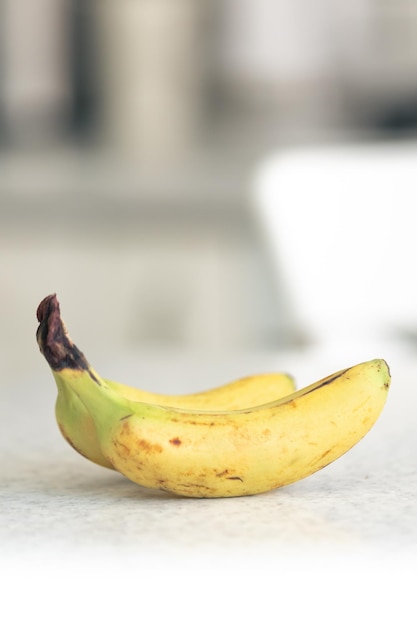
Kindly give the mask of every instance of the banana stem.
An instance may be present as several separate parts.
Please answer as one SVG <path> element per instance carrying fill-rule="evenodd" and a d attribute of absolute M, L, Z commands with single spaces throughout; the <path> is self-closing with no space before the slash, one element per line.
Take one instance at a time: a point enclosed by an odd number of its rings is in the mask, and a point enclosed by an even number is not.
<path fill-rule="evenodd" d="M 129 402 L 110 389 L 103 379 L 92 368 L 84 355 L 71 340 L 61 317 L 59 303 L 55 294 L 52 294 L 43 299 L 37 310 L 37 317 L 39 324 L 36 335 L 40 350 L 50 366 L 60 394 L 67 393 L 74 394 L 86 409 L 88 416 L 93 422 L 98 435 L 105 434 L 113 423 L 131 413 Z M 81 422 L 75 429 L 83 428 Z"/>
<path fill-rule="evenodd" d="M 36 335 L 37 341 L 41 352 L 44 356 L 52 370 L 59 371 L 66 368 L 78 370 L 87 370 L 91 373 L 91 368 L 83 353 L 77 348 L 70 338 L 64 324 L 60 314 L 60 307 L 55 293 L 44 298 L 37 308 L 37 317 L 39 324 Z"/>
<path fill-rule="evenodd" d="M 104 382 L 91 366 L 85 356 L 77 347 L 70 338 L 60 313 L 60 306 L 56 294 L 51 294 L 43 299 L 39 305 L 37 311 L 37 317 L 39 324 L 36 334 L 37 341 L 41 352 L 47 361 L 53 372 L 59 372 L 66 369 L 82 372 L 87 372 L 93 381 L 101 386 Z"/>

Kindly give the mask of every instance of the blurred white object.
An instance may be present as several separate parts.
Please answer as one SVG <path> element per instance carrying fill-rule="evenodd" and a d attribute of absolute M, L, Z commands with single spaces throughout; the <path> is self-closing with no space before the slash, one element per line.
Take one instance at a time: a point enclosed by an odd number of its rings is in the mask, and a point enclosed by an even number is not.
<path fill-rule="evenodd" d="M 284 280 L 295 311 L 294 324 L 307 332 L 311 340 L 320 344 L 360 342 L 367 343 L 391 336 L 400 330 L 416 332 L 417 326 L 417 295 L 415 291 L 415 274 L 417 266 L 417 249 L 414 224 L 417 205 L 417 146 L 408 144 L 401 146 L 379 145 L 297 150 L 272 155 L 261 164 L 256 174 L 254 183 L 255 211 L 260 222 L 278 280 Z"/>

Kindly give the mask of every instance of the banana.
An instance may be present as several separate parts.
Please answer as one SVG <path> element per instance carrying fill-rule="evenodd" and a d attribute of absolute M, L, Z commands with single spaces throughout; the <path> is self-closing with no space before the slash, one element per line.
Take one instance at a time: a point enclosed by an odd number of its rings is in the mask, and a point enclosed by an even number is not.
<path fill-rule="evenodd" d="M 115 381 L 103 379 L 107 385 L 122 396 L 130 400 L 166 405 L 181 408 L 192 408 L 196 410 L 224 410 L 241 409 L 270 401 L 288 394 L 295 390 L 295 385 L 293 377 L 286 373 L 266 373 L 241 378 L 230 383 L 205 391 L 184 395 L 172 395 L 160 394 L 135 388 Z M 58 392 L 55 408 L 56 419 L 61 433 L 65 440 L 80 454 L 89 460 L 97 464 L 110 469 L 114 469 L 110 461 L 104 456 L 99 443 L 94 422 L 88 410 L 68 384 L 66 378 L 62 376 L 55 376 Z M 49 306 L 56 308 L 54 315 L 59 317 L 59 305 L 55 297 L 50 297 Z M 62 320 L 58 320 L 58 327 L 61 326 L 61 333 L 66 333 Z"/>
<path fill-rule="evenodd" d="M 336 372 L 300 390 L 251 406 L 232 408 L 175 406 L 138 399 L 122 393 L 124 386 L 112 384 L 101 378 L 70 339 L 62 322 L 56 297 L 52 295 L 41 301 L 37 313 L 39 323 L 37 338 L 41 350 L 51 368 L 58 387 L 57 405 L 62 413 L 75 413 L 87 416 L 88 426 L 81 428 L 84 435 L 97 443 L 98 462 L 102 461 L 136 483 L 190 497 L 225 497 L 251 495 L 269 491 L 307 477 L 337 459 L 361 440 L 374 424 L 384 408 L 391 380 L 388 364 L 382 359 L 374 359 Z"/>
<path fill-rule="evenodd" d="M 121 383 L 105 379 L 105 383 L 112 389 L 129 400 L 159 404 L 181 408 L 188 408 L 206 410 L 225 410 L 242 409 L 267 402 L 295 391 L 295 385 L 293 377 L 286 373 L 264 373 L 255 375 L 243 377 L 218 387 L 204 391 L 183 395 L 165 395 L 134 388 Z"/>
<path fill-rule="evenodd" d="M 294 391 L 294 379 L 287 373 L 266 373 L 257 375 L 244 377 L 227 384 L 205 391 L 184 395 L 163 395 L 131 387 L 115 381 L 104 379 L 106 385 L 126 399 L 135 401 L 166 405 L 181 408 L 192 408 L 196 410 L 225 410 L 241 409 L 270 401 L 275 398 L 284 396 Z M 55 376 L 58 389 L 58 393 L 55 410 L 58 425 L 62 435 L 73 448 L 83 456 L 99 465 L 113 469 L 112 465 L 103 455 L 97 435 L 93 419 L 84 405 L 68 384 L 64 376 Z"/>

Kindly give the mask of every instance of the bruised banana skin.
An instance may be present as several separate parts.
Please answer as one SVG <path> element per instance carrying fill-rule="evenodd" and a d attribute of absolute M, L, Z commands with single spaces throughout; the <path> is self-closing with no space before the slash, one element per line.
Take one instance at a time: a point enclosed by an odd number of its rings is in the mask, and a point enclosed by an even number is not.
<path fill-rule="evenodd" d="M 53 371 L 59 394 L 62 384 L 71 391 L 85 408 L 92 421 L 103 458 L 115 469 L 137 484 L 190 497 L 225 497 L 251 495 L 268 491 L 307 477 L 338 458 L 360 441 L 375 423 L 385 404 L 391 380 L 388 366 L 383 359 L 374 359 L 337 372 L 289 395 L 252 407 L 224 410 L 206 410 L 165 406 L 130 399 L 123 396 L 96 373 L 69 338 L 61 321 L 56 296 L 47 296 L 38 307 L 39 326 L 37 336 L 41 350 Z"/>

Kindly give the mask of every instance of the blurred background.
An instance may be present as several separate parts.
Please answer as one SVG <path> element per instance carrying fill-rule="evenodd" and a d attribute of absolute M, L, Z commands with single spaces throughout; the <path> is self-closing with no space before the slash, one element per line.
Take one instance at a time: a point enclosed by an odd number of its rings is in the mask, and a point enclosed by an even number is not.
<path fill-rule="evenodd" d="M 302 323 L 298 324 L 290 279 L 271 252 L 259 203 L 262 196 L 254 182 L 270 155 L 311 154 L 299 171 L 296 158 L 282 211 L 291 215 L 291 196 L 304 187 L 304 174 L 312 171 L 316 149 L 373 145 L 380 151 L 406 147 L 413 162 L 417 123 L 417 7 L 413 0 L 220 0 L 0 0 L 0 316 L 1 374 L 3 381 L 42 366 L 34 338 L 36 306 L 46 294 L 56 292 L 73 339 L 95 361 L 116 351 L 179 351 L 195 355 L 277 351 L 309 341 Z M 323 190 L 328 188 L 329 158 L 315 178 L 322 186 L 304 197 L 304 213 L 313 217 Z M 370 230 L 379 210 L 376 200 L 368 220 Z M 385 209 L 391 217 L 398 208 L 394 202 Z M 414 165 L 407 168 L 407 180 L 413 182 Z M 359 207 L 360 188 L 351 183 Z M 303 212 L 293 213 L 298 225 Z M 390 169 L 374 185 L 389 177 Z M 346 206 L 340 220 L 348 217 Z"/>

